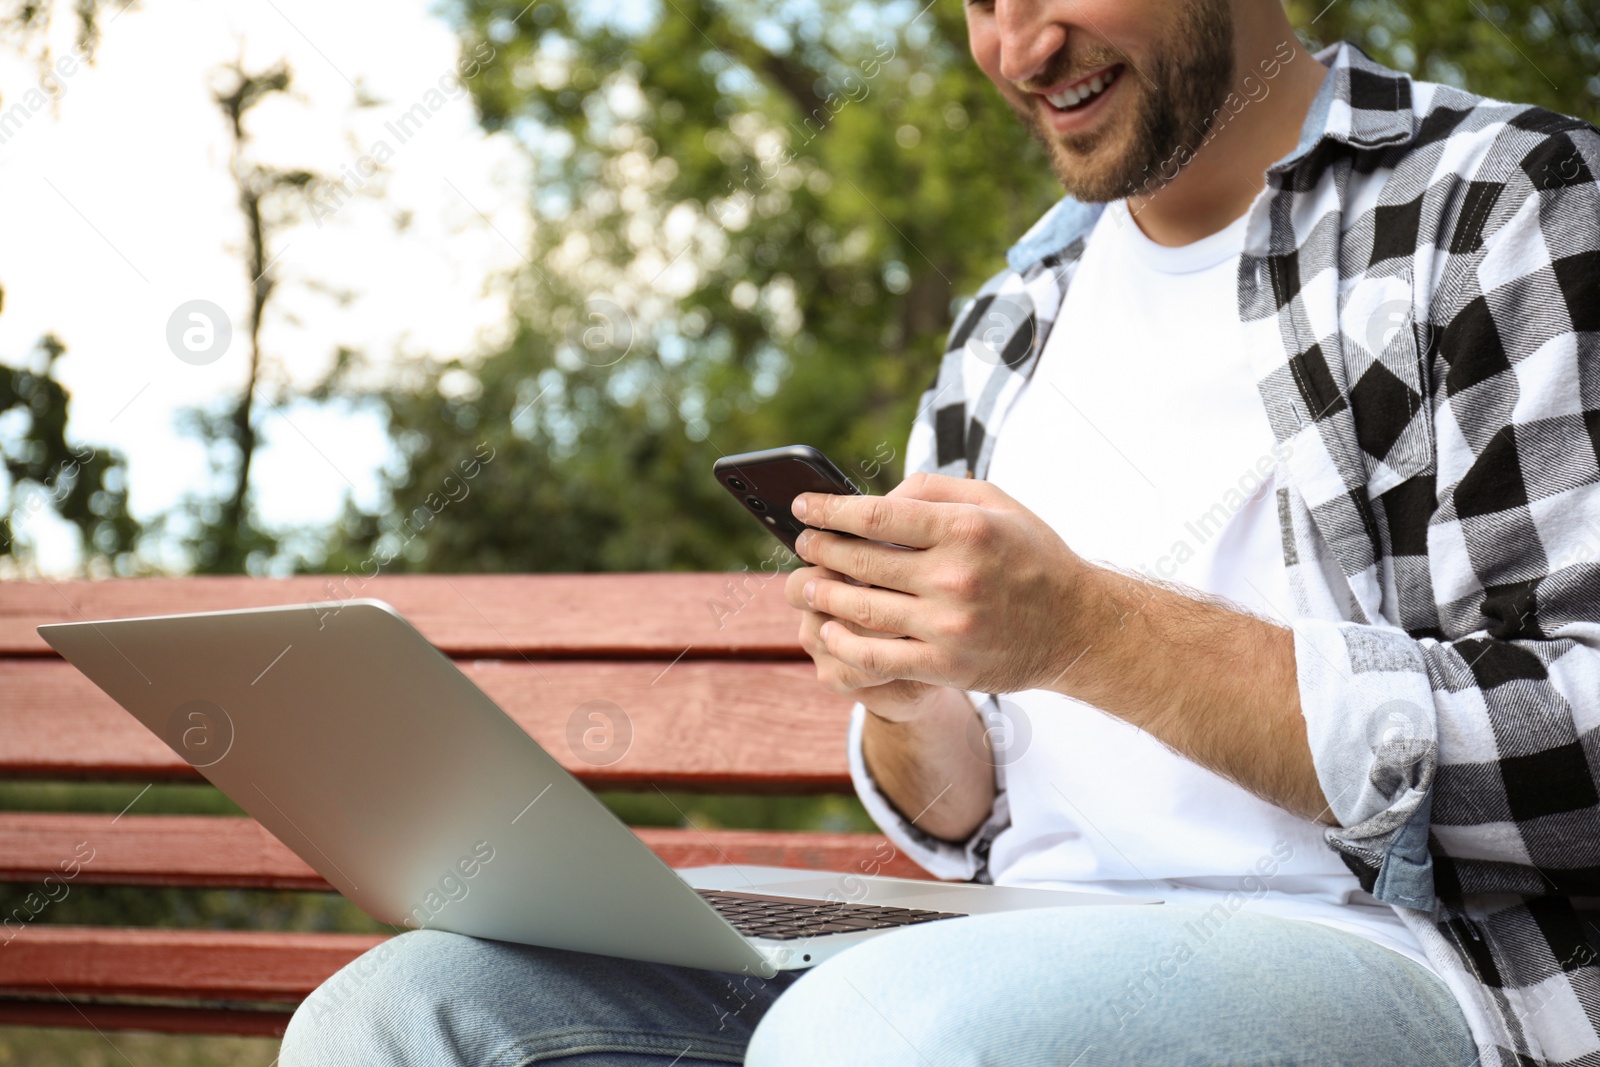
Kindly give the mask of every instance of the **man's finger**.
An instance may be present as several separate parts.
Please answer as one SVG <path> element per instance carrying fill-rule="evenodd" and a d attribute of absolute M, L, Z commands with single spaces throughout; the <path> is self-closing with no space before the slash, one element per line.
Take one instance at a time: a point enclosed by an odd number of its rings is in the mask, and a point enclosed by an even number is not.
<path fill-rule="evenodd" d="M 851 623 L 835 620 L 820 613 L 808 611 L 803 617 L 800 632 L 801 644 L 817 663 L 819 678 L 824 678 L 824 659 L 833 659 L 828 653 L 818 631 L 821 625 L 831 622 L 835 627 L 847 626 L 854 634 L 865 637 L 885 637 L 893 640 L 895 635 L 882 635 Z M 893 680 L 872 675 L 834 659 L 832 667 L 835 676 L 828 686 L 846 697 L 861 689 L 871 689 L 888 683 Z"/>
<path fill-rule="evenodd" d="M 930 647 L 914 638 L 894 639 L 873 638 L 860 636 L 837 620 L 830 620 L 821 626 L 818 634 L 828 653 L 847 668 L 884 679 L 898 679 L 927 682 L 931 684 L 951 684 L 925 663 Z"/>
<path fill-rule="evenodd" d="M 921 471 L 910 474 L 886 495 L 891 498 L 929 502 L 969 504 L 982 507 L 993 508 L 1016 502 L 991 482 L 969 478 L 957 478 Z"/>
<path fill-rule="evenodd" d="M 802 592 L 811 608 L 840 621 L 853 624 L 852 629 L 858 632 L 862 630 L 892 636 L 909 635 L 920 630 L 915 625 L 916 598 L 890 589 L 864 587 L 823 579 L 815 579 L 807 582 Z"/>
<path fill-rule="evenodd" d="M 848 537 L 824 531 L 810 530 L 802 532 L 797 548 L 805 560 L 829 572 L 829 577 L 857 586 L 868 587 L 873 586 L 914 594 L 922 591 L 917 582 L 916 550 L 881 544 L 864 538 Z"/>
<path fill-rule="evenodd" d="M 928 548 L 938 543 L 944 519 L 938 512 L 938 505 L 906 497 L 852 496 L 807 493 L 797 496 L 792 507 L 793 516 L 812 527 L 853 534 L 863 538 L 915 548 Z"/>
<path fill-rule="evenodd" d="M 786 600 L 791 606 L 803 611 L 810 609 L 804 598 L 803 592 L 806 583 L 814 579 L 823 579 L 837 581 L 847 581 L 848 577 L 842 573 L 820 566 L 806 566 L 790 571 L 785 579 L 784 594 Z"/>

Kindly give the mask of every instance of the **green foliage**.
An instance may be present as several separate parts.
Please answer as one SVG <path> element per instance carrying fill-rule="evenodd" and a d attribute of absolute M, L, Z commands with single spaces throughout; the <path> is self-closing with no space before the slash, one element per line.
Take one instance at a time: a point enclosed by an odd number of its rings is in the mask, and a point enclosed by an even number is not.
<path fill-rule="evenodd" d="M 254 930 L 388 934 L 399 931 L 370 917 L 354 903 L 336 893 L 295 891 L 168 888 L 75 884 L 50 889 L 58 899 L 46 899 L 39 884 L 0 884 L 0 913 L 15 920 L 24 915 L 29 925 L 150 926 L 181 929 Z"/>
<path fill-rule="evenodd" d="M 13 532 L 29 515 L 48 510 L 74 526 L 79 534 L 86 568 L 93 572 L 127 574 L 137 568 L 132 550 L 142 528 L 128 513 L 127 469 L 123 457 L 114 451 L 69 442 L 66 430 L 71 396 L 54 375 L 56 362 L 66 349 L 53 335 L 42 338 L 27 366 L 0 366 L 0 452 L 9 482 L 0 501 L 0 557 L 27 563 L 30 553 L 27 545 L 19 546 Z"/>
<path fill-rule="evenodd" d="M 272 1038 L 249 1038 L 175 1035 L 118 1031 L 110 1035 L 90 1029 L 76 1030 L 40 1028 L 0 1027 L 0 1067 L 123 1067 L 133 1064 L 159 1064 L 163 1067 L 273 1067 L 278 1061 L 279 1040 Z"/>
<path fill-rule="evenodd" d="M 838 832 L 876 832 L 876 828 L 856 797 L 834 796 L 817 797 L 712 795 L 654 792 L 615 792 L 599 793 L 600 799 L 622 820 L 632 826 L 695 827 L 706 829 L 715 827 L 772 830 L 818 830 Z"/>
<path fill-rule="evenodd" d="M 471 1 L 459 10 L 467 54 L 493 54 L 471 84 L 485 127 L 514 132 L 536 162 L 536 233 L 519 293 L 519 328 L 513 342 L 472 366 L 446 368 L 385 397 L 405 462 L 388 516 L 348 514 L 323 566 L 455 571 L 716 569 L 757 564 L 773 547 L 708 474 L 718 455 L 795 442 L 813 443 L 878 492 L 893 487 L 902 466 L 898 456 L 918 398 L 935 371 L 955 302 L 999 266 L 1004 249 L 1059 193 L 1040 154 L 968 58 L 959 7 L 895 5 L 866 20 L 858 9 L 817 7 L 766 15 L 753 6 L 665 5 L 643 26 L 623 27 L 577 5 L 537 4 L 513 24 L 519 6 Z M 459 464 L 481 449 L 494 453 L 457 502 L 415 510 L 461 481 Z"/>
<path fill-rule="evenodd" d="M 207 784 L 138 784 L 105 782 L 68 782 L 29 780 L 14 781 L 0 780 L 0 811 L 32 811 L 94 813 L 116 816 L 126 811 L 136 814 L 178 814 L 241 815 L 244 811 L 218 790 Z"/>
<path fill-rule="evenodd" d="M 1342 39 L 1353 42 L 1379 61 L 1424 79 L 1456 85 L 1495 99 L 1536 104 L 1593 122 L 1600 121 L 1600 7 L 1591 0 L 1413 0 L 1405 3 L 1363 0 L 1290 0 L 1287 8 L 1306 41 L 1317 46 Z"/>

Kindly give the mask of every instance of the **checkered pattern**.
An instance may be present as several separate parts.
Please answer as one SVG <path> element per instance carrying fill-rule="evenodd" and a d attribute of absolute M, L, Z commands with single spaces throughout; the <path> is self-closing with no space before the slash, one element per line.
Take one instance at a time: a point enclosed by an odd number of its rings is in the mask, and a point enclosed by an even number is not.
<path fill-rule="evenodd" d="M 1295 647 L 1302 703 L 1319 778 L 1341 825 L 1326 834 L 1367 890 L 1396 908 L 1460 1000 L 1486 1064 L 1600 1064 L 1600 874 L 1600 217 L 1600 130 L 1578 120 L 1410 79 L 1341 44 L 1316 57 L 1331 68 L 1298 148 L 1269 170 L 1267 188 L 1251 209 L 1239 271 L 1239 315 L 1269 421 L 1284 453 L 1276 474 L 1284 556 L 1296 600 Z M 1065 199 L 1012 250 L 1010 269 L 988 282 L 960 316 L 911 434 L 908 468 L 984 478 L 996 432 L 1036 363 L 1099 209 Z M 1007 823 L 1004 785 L 994 816 L 962 847 L 931 841 L 891 814 L 900 830 L 954 870 L 987 881 L 987 845 Z"/>

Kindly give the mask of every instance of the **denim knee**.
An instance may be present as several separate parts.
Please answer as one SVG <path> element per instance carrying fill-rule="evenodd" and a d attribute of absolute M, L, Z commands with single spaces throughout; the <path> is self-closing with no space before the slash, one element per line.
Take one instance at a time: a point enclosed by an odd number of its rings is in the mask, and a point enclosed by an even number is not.
<path fill-rule="evenodd" d="M 447 1063 L 486 1067 L 511 1067 L 548 1061 L 574 1064 L 676 1062 L 680 1067 L 741 1062 L 750 1032 L 767 1005 L 789 984 L 786 977 L 767 980 L 482 939 L 435 931 L 414 931 L 391 939 L 352 962 L 316 990 L 293 1016 L 282 1046 L 281 1067 L 387 1067 Z"/>
<path fill-rule="evenodd" d="M 365 1062 L 384 1062 L 373 1056 L 377 1047 L 392 1050 L 394 1063 L 413 1062 L 405 1051 L 427 1038 L 422 1031 L 439 1018 L 440 999 L 449 995 L 448 976 L 458 966 L 471 966 L 470 958 L 480 943 L 474 939 L 437 931 L 419 930 L 391 938 L 353 960 L 317 988 L 295 1011 L 283 1039 L 279 1061 L 282 1067 L 338 1067 Z"/>
<path fill-rule="evenodd" d="M 933 923 L 877 937 L 823 963 L 796 982 L 760 1021 L 745 1059 L 749 1067 L 808 1067 L 821 1063 L 894 1067 L 1012 1062 L 1056 1062 L 1056 1057 L 1010 1059 L 1006 1034 L 1015 1025 L 1018 1005 L 1008 1002 L 1018 974 L 1007 965 L 1004 941 L 985 944 L 953 925 Z M 1071 1043 L 1070 1006 L 1055 1018 L 1052 1033 L 1057 1042 Z M 1058 1061 L 1063 1064 L 1073 1061 L 1069 1054 Z"/>
<path fill-rule="evenodd" d="M 995 1063 L 1012 1065 L 1211 1064 L 1227 1062 L 1334 1065 L 1385 1063 L 1457 1067 L 1476 1059 L 1465 1020 L 1446 987 L 1426 969 L 1365 939 L 1317 924 L 1241 913 L 1207 926 L 1207 912 L 1164 904 L 1158 907 L 1078 907 L 994 914 L 915 926 L 873 939 L 825 962 L 794 984 L 763 1018 L 748 1048 L 749 1067 L 788 1067 L 821 1063 L 883 1067 L 959 1067 Z"/>

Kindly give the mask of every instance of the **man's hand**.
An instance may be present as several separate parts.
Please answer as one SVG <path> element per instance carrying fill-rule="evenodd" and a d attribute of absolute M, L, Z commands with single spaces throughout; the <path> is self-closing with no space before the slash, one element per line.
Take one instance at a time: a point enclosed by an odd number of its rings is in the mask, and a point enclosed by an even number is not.
<path fill-rule="evenodd" d="M 824 568 L 804 567 L 791 572 L 785 584 L 786 600 L 801 612 L 799 641 L 816 665 L 818 680 L 828 689 L 842 696 L 859 701 L 881 719 L 904 721 L 917 717 L 937 689 L 921 681 L 884 678 L 843 663 L 828 651 L 820 635 L 821 627 L 828 622 L 849 627 L 854 634 L 868 638 L 896 639 L 898 635 L 881 633 L 853 623 L 844 623 L 812 608 L 805 602 L 804 589 L 808 583 L 818 579 L 846 585 L 843 574 Z"/>
<path fill-rule="evenodd" d="M 796 571 L 789 580 L 790 602 L 809 609 L 801 633 L 824 681 L 877 710 L 861 693 L 880 692 L 891 716 L 910 726 L 930 715 L 935 702 L 893 682 L 994 693 L 1045 689 L 1073 697 L 1139 727 L 1175 751 L 1279 806 L 1313 820 L 1332 821 L 1315 771 L 1300 709 L 1292 631 L 1213 599 L 1194 596 L 1081 560 L 1045 522 L 988 482 L 917 473 L 883 498 L 805 494 L 795 500 L 794 515 L 813 527 L 798 540 L 798 554 L 815 568 Z M 973 785 L 954 827 L 966 828 L 983 790 Z M 906 795 L 919 799 L 937 781 L 926 781 Z M 950 737 L 943 738 L 946 754 L 956 751 Z M 844 575 L 873 587 L 851 585 Z"/>
<path fill-rule="evenodd" d="M 885 497 L 803 494 L 795 500 L 794 515 L 809 525 L 858 537 L 809 529 L 799 537 L 798 554 L 816 567 L 794 571 L 787 584 L 791 604 L 810 610 L 802 627 L 802 642 L 818 661 L 819 677 L 837 691 L 883 686 L 892 680 L 991 692 L 1011 692 L 1051 686 L 1090 642 L 1071 622 L 1091 614 L 1076 609 L 1083 597 L 1093 595 L 1099 570 L 1079 558 L 1046 523 L 989 482 L 915 472 Z M 885 697 L 911 697 L 913 689 L 885 690 Z M 846 575 L 874 588 L 848 584 Z"/>
<path fill-rule="evenodd" d="M 801 612 L 800 641 L 815 663 L 819 681 L 832 691 L 863 704 L 870 713 L 863 724 L 862 755 L 880 789 L 909 821 L 926 833 L 953 842 L 964 841 L 991 811 L 996 790 L 992 762 L 982 725 L 968 696 L 959 690 L 912 680 L 883 678 L 842 662 L 828 651 L 820 636 L 821 626 L 846 627 L 856 636 L 895 642 L 902 638 L 834 619 L 808 606 L 803 595 L 806 585 L 818 579 L 850 587 L 839 572 L 809 566 L 792 572 L 786 583 L 786 598 Z"/>

